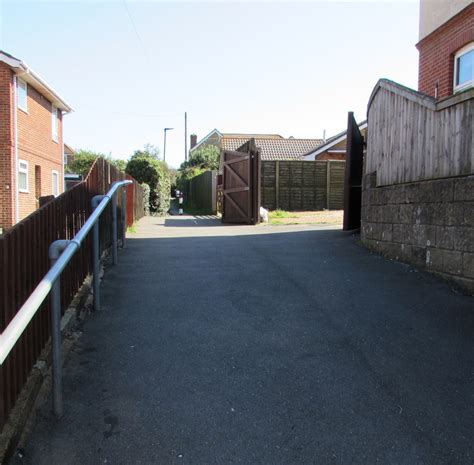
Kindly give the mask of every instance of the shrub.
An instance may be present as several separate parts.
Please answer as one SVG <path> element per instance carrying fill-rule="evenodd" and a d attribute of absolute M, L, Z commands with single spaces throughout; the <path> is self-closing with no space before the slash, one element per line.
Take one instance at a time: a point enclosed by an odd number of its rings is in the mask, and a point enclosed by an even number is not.
<path fill-rule="evenodd" d="M 150 189 L 149 194 L 149 209 L 151 214 L 163 215 L 168 212 L 170 205 L 170 178 L 168 169 L 165 163 L 159 160 L 155 157 L 145 153 L 135 153 L 128 162 L 126 168 L 126 172 L 133 177 L 140 183 L 144 183 L 148 185 Z"/>
<path fill-rule="evenodd" d="M 150 207 L 149 203 L 150 199 L 150 188 L 148 184 L 142 182 L 141 186 L 143 189 L 143 203 L 145 212 L 145 216 L 150 214 Z"/>

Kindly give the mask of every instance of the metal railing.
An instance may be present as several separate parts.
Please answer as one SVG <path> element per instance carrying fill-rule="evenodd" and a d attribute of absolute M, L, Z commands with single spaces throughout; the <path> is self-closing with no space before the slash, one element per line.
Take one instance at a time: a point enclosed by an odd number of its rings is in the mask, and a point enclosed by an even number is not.
<path fill-rule="evenodd" d="M 57 418 L 61 417 L 63 412 L 61 362 L 60 358 L 61 340 L 60 322 L 61 318 L 61 301 L 60 280 L 61 274 L 73 256 L 78 251 L 89 232 L 93 229 L 93 249 L 92 253 L 93 265 L 93 292 L 94 310 L 100 310 L 100 297 L 99 288 L 100 278 L 99 274 L 100 264 L 99 224 L 98 220 L 110 201 L 112 201 L 112 256 L 114 265 L 118 262 L 117 243 L 117 197 L 119 189 L 133 182 L 130 180 L 116 182 L 106 194 L 95 196 L 92 201 L 93 212 L 72 240 L 56 240 L 49 246 L 49 256 L 51 267 L 5 329 L 0 335 L 0 366 L 3 363 L 50 292 L 51 292 L 51 335 L 52 357 L 53 387 L 53 410 Z M 126 191 L 122 190 L 122 247 L 125 247 L 126 217 Z"/>

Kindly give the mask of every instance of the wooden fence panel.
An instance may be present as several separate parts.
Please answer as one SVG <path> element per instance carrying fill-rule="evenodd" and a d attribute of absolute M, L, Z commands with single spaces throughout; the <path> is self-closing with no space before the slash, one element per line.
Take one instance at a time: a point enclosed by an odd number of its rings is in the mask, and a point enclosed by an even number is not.
<path fill-rule="evenodd" d="M 369 103 L 368 112 L 367 152 L 365 164 L 365 174 L 376 172 L 378 186 L 412 182 L 449 177 L 474 174 L 474 142 L 472 129 L 474 125 L 474 90 L 469 90 L 439 101 L 389 81 L 381 80 L 375 88 Z"/>
<path fill-rule="evenodd" d="M 327 208 L 334 209 L 342 209 L 342 203 L 344 186 L 343 181 L 345 163 L 340 161 L 301 161 L 262 161 L 262 176 L 261 180 L 262 194 L 262 206 L 270 210 L 279 209 L 293 211 L 301 211 L 322 210 Z M 330 176 L 328 179 L 328 165 L 330 170 Z M 328 191 L 328 180 L 330 181 Z"/>

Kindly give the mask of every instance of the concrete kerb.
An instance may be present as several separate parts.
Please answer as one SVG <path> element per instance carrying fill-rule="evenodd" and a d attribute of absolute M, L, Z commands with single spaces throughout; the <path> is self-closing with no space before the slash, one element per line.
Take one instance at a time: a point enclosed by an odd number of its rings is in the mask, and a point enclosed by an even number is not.
<path fill-rule="evenodd" d="M 51 356 L 51 342 L 49 341 L 32 369 L 0 435 L 0 464 L 7 464 L 16 451 L 20 448 L 35 421 L 36 407 L 49 400 L 52 387 Z M 62 364 L 64 366 L 68 356 L 75 343 L 81 337 L 83 325 L 89 314 L 93 312 L 92 276 L 89 275 L 64 313 L 61 319 L 62 346 L 61 344 Z M 105 269 L 110 261 L 110 250 L 105 250 L 101 258 L 100 279 L 103 279 Z"/>

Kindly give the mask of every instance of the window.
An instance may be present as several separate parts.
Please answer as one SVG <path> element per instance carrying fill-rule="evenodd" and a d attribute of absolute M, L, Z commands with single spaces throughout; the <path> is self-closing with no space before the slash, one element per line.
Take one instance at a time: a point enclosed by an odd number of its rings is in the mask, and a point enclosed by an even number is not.
<path fill-rule="evenodd" d="M 52 106 L 52 139 L 57 142 L 58 140 L 58 112 L 57 108 L 53 105 Z"/>
<path fill-rule="evenodd" d="M 52 193 L 54 196 L 58 196 L 59 194 L 59 174 L 57 171 L 53 170 L 52 173 Z"/>
<path fill-rule="evenodd" d="M 28 162 L 27 162 L 23 160 L 19 160 L 18 165 L 18 188 L 19 192 L 23 192 L 27 193 L 29 192 L 28 177 Z"/>
<path fill-rule="evenodd" d="M 17 104 L 18 108 L 19 108 L 26 112 L 28 111 L 27 87 L 27 86 L 26 82 L 19 78 L 17 78 Z"/>
<path fill-rule="evenodd" d="M 454 90 L 455 92 L 463 90 L 474 85 L 474 42 L 460 49 L 455 55 L 454 60 Z"/>

